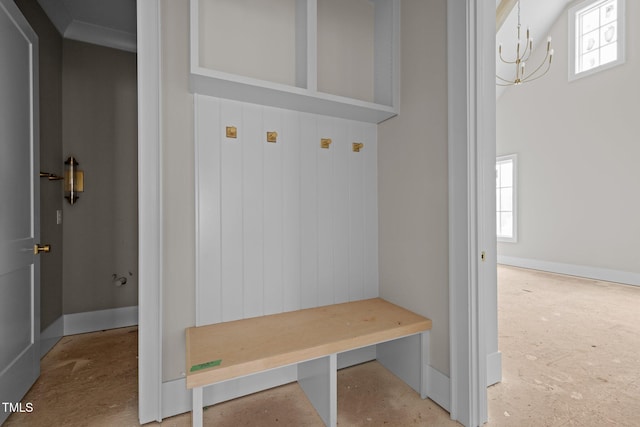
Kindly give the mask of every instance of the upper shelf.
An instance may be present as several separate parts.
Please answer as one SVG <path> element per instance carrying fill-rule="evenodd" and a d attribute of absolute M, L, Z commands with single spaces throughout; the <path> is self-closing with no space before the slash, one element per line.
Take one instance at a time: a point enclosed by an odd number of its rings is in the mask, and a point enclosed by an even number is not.
<path fill-rule="evenodd" d="M 225 0 L 191 0 L 190 54 L 190 83 L 192 92 L 242 101 L 362 121 L 378 123 L 398 114 L 399 44 L 400 0 L 248 0 L 241 3 Z"/>

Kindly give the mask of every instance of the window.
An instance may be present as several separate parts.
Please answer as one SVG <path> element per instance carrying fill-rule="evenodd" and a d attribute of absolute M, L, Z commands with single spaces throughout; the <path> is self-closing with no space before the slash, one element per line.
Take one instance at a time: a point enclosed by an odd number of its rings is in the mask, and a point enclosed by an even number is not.
<path fill-rule="evenodd" d="M 624 63 L 624 0 L 589 0 L 578 4 L 569 10 L 569 81 Z"/>
<path fill-rule="evenodd" d="M 497 235 L 498 241 L 505 242 L 517 242 L 516 211 L 516 178 L 517 158 L 515 154 L 511 155 L 498 157 L 496 163 L 496 195 L 497 207 L 496 211 L 497 219 Z"/>

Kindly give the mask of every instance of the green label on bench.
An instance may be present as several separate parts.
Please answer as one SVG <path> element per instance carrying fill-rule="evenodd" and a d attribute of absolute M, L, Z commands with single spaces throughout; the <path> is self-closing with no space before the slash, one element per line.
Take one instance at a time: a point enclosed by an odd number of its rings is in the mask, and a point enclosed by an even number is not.
<path fill-rule="evenodd" d="M 219 359 L 217 360 L 208 362 L 200 364 L 194 365 L 191 367 L 190 372 L 192 372 L 217 366 L 219 366 L 223 360 Z"/>

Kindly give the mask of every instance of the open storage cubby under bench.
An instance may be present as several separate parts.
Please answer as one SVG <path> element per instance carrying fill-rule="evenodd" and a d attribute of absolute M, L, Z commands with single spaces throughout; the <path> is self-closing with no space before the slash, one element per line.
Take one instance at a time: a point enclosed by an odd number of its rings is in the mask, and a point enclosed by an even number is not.
<path fill-rule="evenodd" d="M 289 365 L 298 365 L 298 382 L 327 426 L 335 426 L 337 421 L 337 354 L 377 344 L 377 360 L 388 369 L 413 387 L 425 398 L 427 393 L 426 370 L 428 364 L 430 320 L 379 298 L 374 298 L 228 322 L 188 328 L 186 334 L 187 388 L 192 389 L 193 401 L 193 426 L 202 426 L 203 387 L 220 382 Z M 419 379 L 416 387 L 415 378 Z"/>

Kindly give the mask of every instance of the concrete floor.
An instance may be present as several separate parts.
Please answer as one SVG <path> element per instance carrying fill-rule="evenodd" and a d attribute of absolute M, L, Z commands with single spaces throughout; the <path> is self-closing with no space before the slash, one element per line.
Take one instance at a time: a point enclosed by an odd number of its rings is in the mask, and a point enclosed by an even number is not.
<path fill-rule="evenodd" d="M 638 426 L 640 412 L 640 288 L 501 266 L 499 270 L 499 300 L 500 348 L 503 353 L 503 382 L 488 389 L 490 426 Z M 137 328 L 124 328 L 110 331 L 64 337 L 42 360 L 42 374 L 23 401 L 33 403 L 33 413 L 11 415 L 4 426 L 137 426 Z M 450 420 L 447 412 L 429 400 L 422 401 L 417 394 L 375 361 L 340 371 L 338 376 L 339 426 L 460 426 Z M 209 408 L 204 411 L 205 425 L 228 426 L 314 426 L 323 425 L 297 384 L 290 384 Z M 190 413 L 163 420 L 162 426 L 190 426 Z"/>
<path fill-rule="evenodd" d="M 489 389 L 489 426 L 640 426 L 640 287 L 629 286 L 510 267 L 500 266 L 498 270 L 499 296 L 499 347 L 503 354 L 503 382 Z"/>

